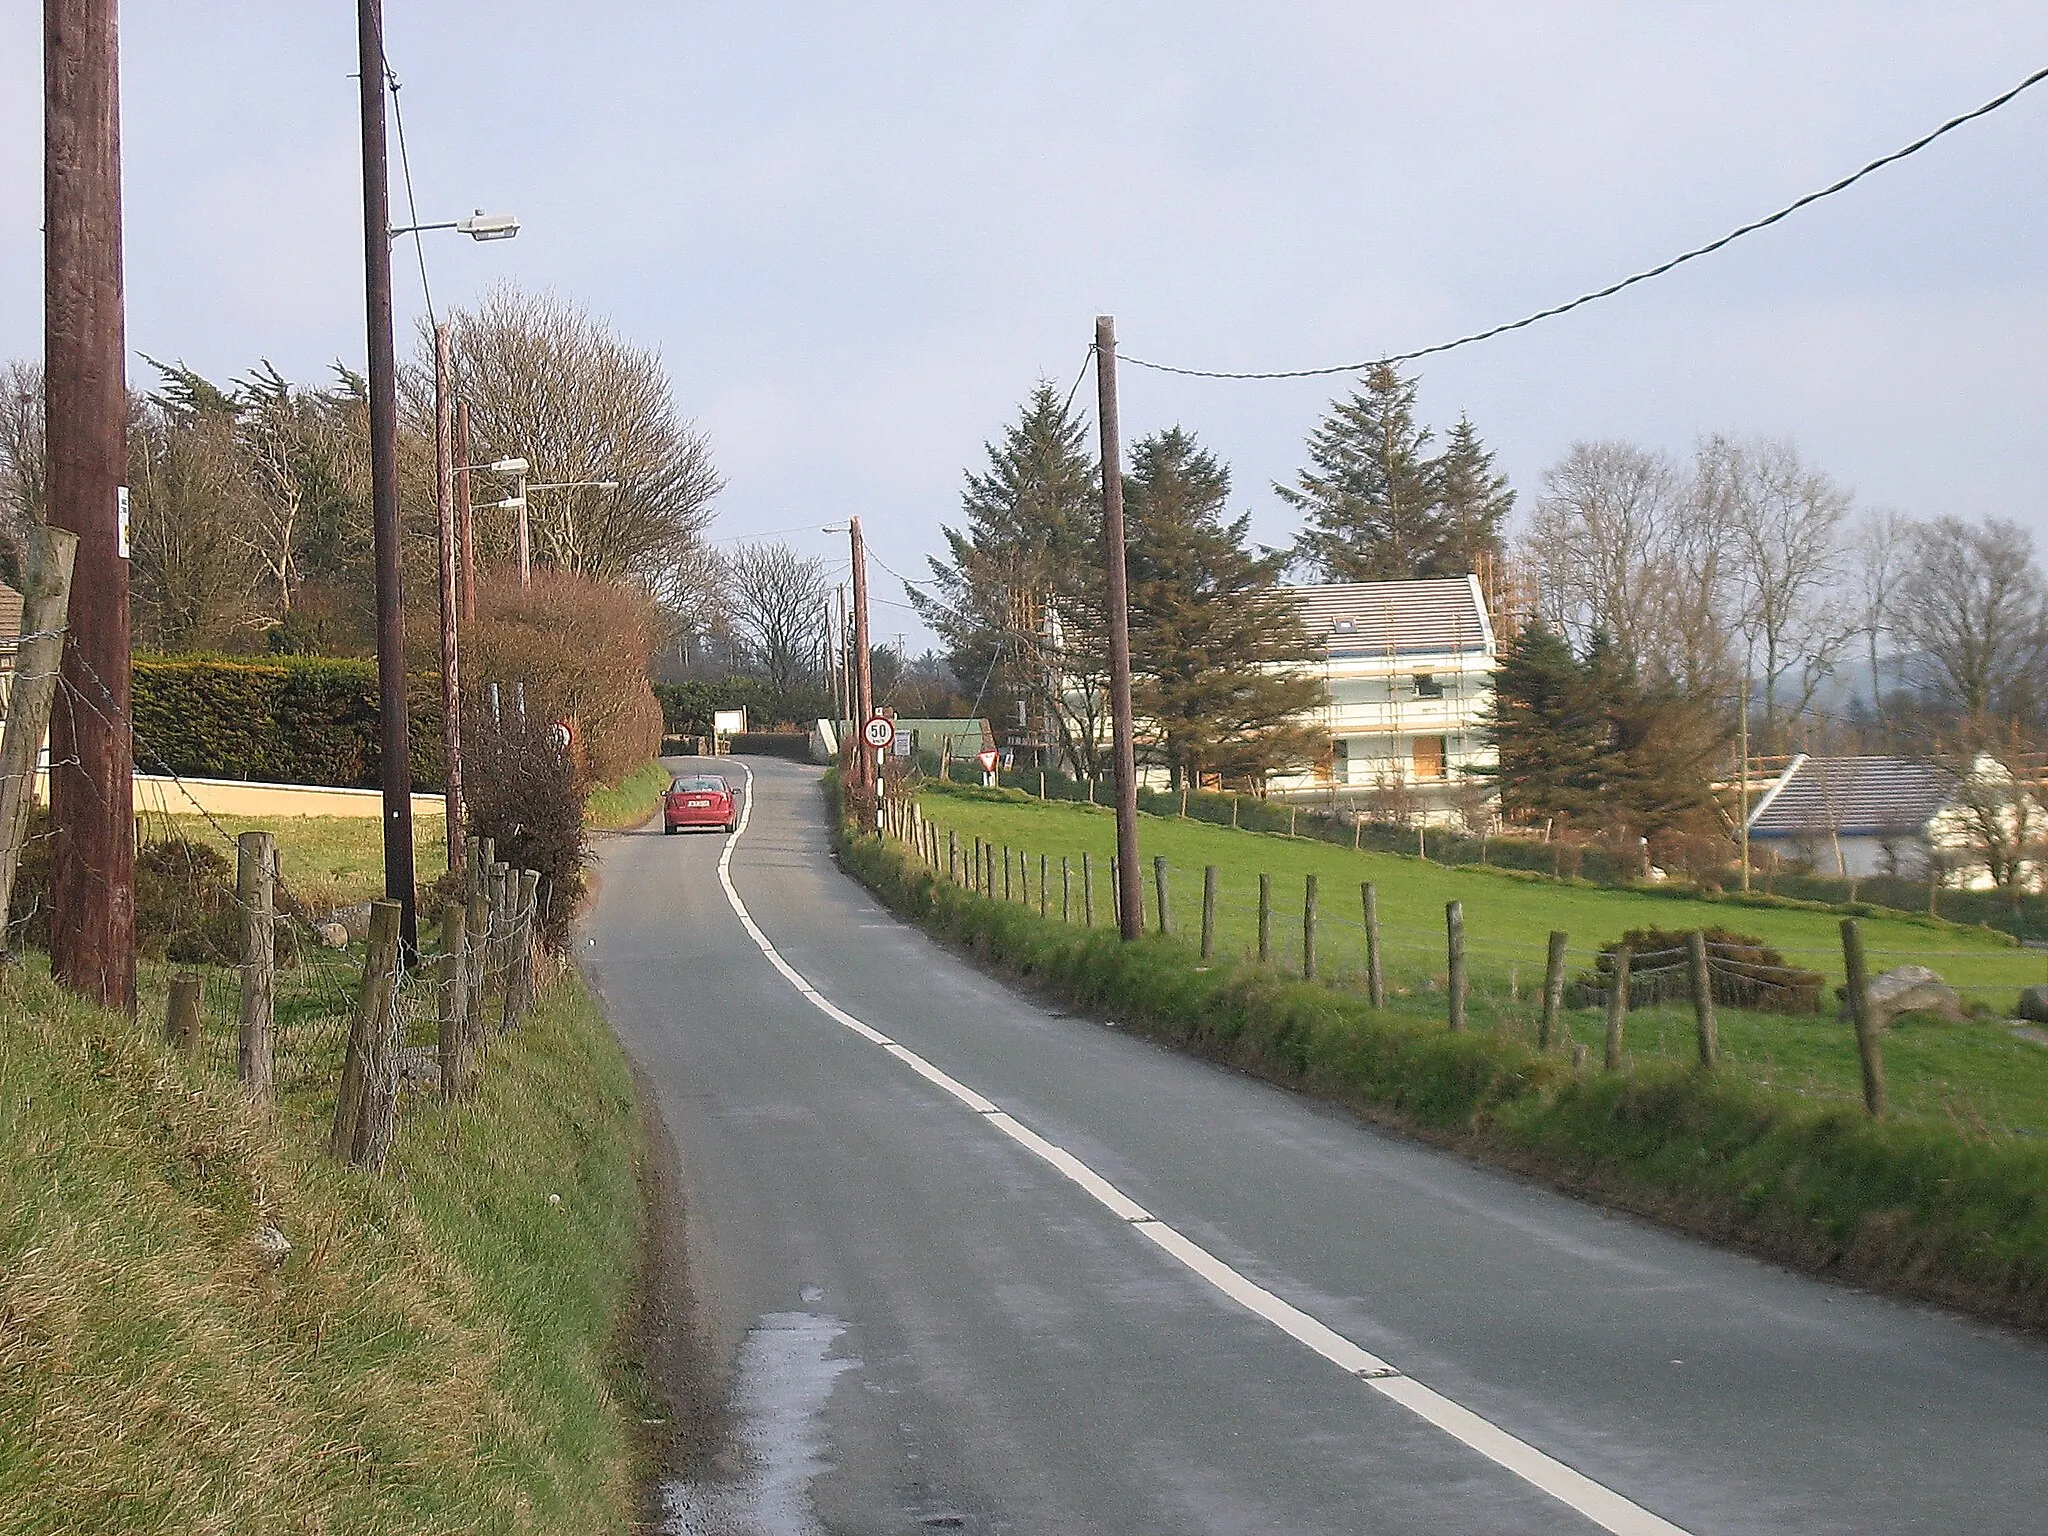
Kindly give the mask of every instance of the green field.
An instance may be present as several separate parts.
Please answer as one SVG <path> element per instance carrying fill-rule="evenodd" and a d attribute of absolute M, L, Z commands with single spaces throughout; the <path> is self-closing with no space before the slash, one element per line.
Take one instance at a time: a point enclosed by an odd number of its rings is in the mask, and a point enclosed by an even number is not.
<path fill-rule="evenodd" d="M 1799 1016 L 1720 1009 L 1721 1047 L 1727 1068 L 1771 1089 L 1811 1100 L 1858 1102 L 1860 1079 L 1852 1035 L 1834 1016 L 1831 989 L 1843 977 L 1837 913 L 1578 886 L 1500 871 L 1440 866 L 1407 856 L 1353 852 L 1330 844 L 1145 815 L 1139 827 L 1147 926 L 1156 928 L 1153 859 L 1168 860 L 1170 914 L 1176 934 L 1192 944 L 1199 927 L 1203 866 L 1219 867 L 1218 958 L 1256 956 L 1259 874 L 1272 876 L 1272 961 L 1282 969 L 1299 970 L 1305 876 L 1314 872 L 1319 884 L 1318 968 L 1322 978 L 1341 988 L 1362 988 L 1365 963 L 1360 884 L 1376 884 L 1391 1011 L 1417 1017 L 1443 1017 L 1445 902 L 1464 904 L 1474 1026 L 1527 1036 L 1533 1032 L 1550 930 L 1569 932 L 1570 975 L 1591 967 L 1596 953 L 1630 929 L 1718 926 L 1761 937 L 1793 964 L 1828 977 L 1829 1012 Z M 1949 1119 L 1966 1127 L 2048 1133 L 2048 1048 L 2016 1036 L 1997 1019 L 1951 1026 L 1914 1017 L 1888 1033 L 1886 1055 L 1893 1107 L 1901 1116 Z M 1048 856 L 1051 914 L 1061 912 L 1060 859 L 1069 860 L 1072 920 L 1081 921 L 1081 854 L 1091 855 L 1097 925 L 1109 926 L 1114 817 L 1107 809 L 1034 801 L 1020 794 L 931 789 L 921 797 L 922 813 L 941 829 L 1021 852 L 1035 909 L 1040 855 Z M 1928 965 L 1993 1014 L 2009 1013 L 2022 986 L 2048 980 L 2048 954 L 2014 948 L 2003 936 L 1903 915 L 1866 917 L 1862 924 L 1872 972 L 1907 963 Z M 1694 1059 L 1697 1044 L 1690 1007 L 1666 1005 L 1631 1014 L 1626 1047 L 1637 1058 Z M 1567 1026 L 1598 1058 L 1603 1026 L 1596 1010 L 1568 1011 Z"/>

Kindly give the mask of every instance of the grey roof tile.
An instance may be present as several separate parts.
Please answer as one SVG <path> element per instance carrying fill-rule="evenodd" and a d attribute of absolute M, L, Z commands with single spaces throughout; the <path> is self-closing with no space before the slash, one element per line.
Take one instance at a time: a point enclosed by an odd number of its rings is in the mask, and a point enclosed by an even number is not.
<path fill-rule="evenodd" d="M 1950 802 L 1955 776 L 1935 764 L 1913 759 L 1882 756 L 1856 757 L 1806 756 L 1796 760 L 1751 817 L 1751 837 L 1792 837 L 1829 833 L 1867 836 L 1919 831 Z"/>

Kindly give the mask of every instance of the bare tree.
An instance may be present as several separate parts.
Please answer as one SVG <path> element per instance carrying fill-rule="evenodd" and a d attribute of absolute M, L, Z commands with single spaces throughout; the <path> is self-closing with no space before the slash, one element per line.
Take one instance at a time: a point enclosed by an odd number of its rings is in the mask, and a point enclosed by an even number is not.
<path fill-rule="evenodd" d="M 1879 652 L 1883 639 L 1890 633 L 1897 590 L 1907 567 L 1915 523 L 1906 514 L 1894 509 L 1873 509 L 1864 518 L 1850 538 L 1850 596 L 1857 631 L 1866 642 L 1873 715 L 1882 722 L 1885 713 Z"/>
<path fill-rule="evenodd" d="M 178 650 L 221 645 L 262 620 L 256 592 L 262 571 L 237 533 L 247 523 L 256 497 L 235 441 L 235 422 L 229 412 L 184 413 L 171 411 L 152 401 L 137 401 L 129 430 L 131 589 L 138 640 L 161 649 Z"/>
<path fill-rule="evenodd" d="M 1525 550 L 1539 580 L 1541 614 L 1582 653 L 1595 634 L 1605 635 L 1639 674 L 1701 693 L 1722 685 L 1728 669 L 1725 551 L 1717 502 L 1699 491 L 1666 454 L 1623 441 L 1577 442 L 1545 476 L 1545 491 L 1536 505 Z"/>
<path fill-rule="evenodd" d="M 47 470 L 42 369 L 26 360 L 12 360 L 0 367 L 0 578 L 18 587 L 22 584 L 20 541 L 29 526 L 45 520 Z"/>
<path fill-rule="evenodd" d="M 710 554 L 701 538 L 722 483 L 714 468 L 707 440 L 679 417 L 659 355 L 621 340 L 606 323 L 556 296 L 500 284 L 472 311 L 456 311 L 449 317 L 455 386 L 471 406 L 472 450 L 479 459 L 520 456 L 530 461 L 530 482 L 617 481 L 616 491 L 589 487 L 552 491 L 534 499 L 528 514 L 541 558 L 549 565 L 603 579 L 635 578 L 663 603 L 700 599 Z M 406 396 L 415 419 L 430 419 L 433 386 L 432 335 L 422 330 L 420 360 L 406 371 Z M 500 557 L 510 542 L 502 521 L 493 532 Z"/>
<path fill-rule="evenodd" d="M 801 555 L 785 543 L 741 544 L 721 561 L 726 606 L 732 625 L 778 689 L 814 679 L 825 636 L 823 620 L 826 579 L 824 562 L 816 557 Z"/>
<path fill-rule="evenodd" d="M 1695 475 L 1696 496 L 1713 508 L 1708 520 L 1717 543 L 1726 545 L 1734 620 L 1746 643 L 1746 665 L 1762 674 L 1765 739 L 1775 751 L 1780 739 L 1781 697 L 1787 684 L 1794 686 L 1787 714 L 1803 715 L 1851 634 L 1851 619 L 1838 583 L 1844 561 L 1842 532 L 1852 497 L 1822 472 L 1806 466 L 1790 441 L 1764 438 L 1741 440 L 1716 434 L 1700 444 Z"/>
<path fill-rule="evenodd" d="M 1894 629 L 1915 660 L 1923 682 L 1942 696 L 1977 729 L 1988 721 L 2018 717 L 2041 705 L 2044 670 L 2048 670 L 2048 586 L 2034 562 L 2031 536 L 2017 524 L 1993 518 L 1973 525 L 1950 515 L 1914 528 L 1910 567 L 1897 587 Z"/>

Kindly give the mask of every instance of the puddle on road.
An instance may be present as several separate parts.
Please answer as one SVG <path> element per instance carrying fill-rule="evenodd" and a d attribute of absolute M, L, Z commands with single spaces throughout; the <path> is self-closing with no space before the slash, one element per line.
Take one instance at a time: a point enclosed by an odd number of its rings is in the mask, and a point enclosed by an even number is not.
<path fill-rule="evenodd" d="M 732 1405 L 735 1472 L 730 1481 L 671 1483 L 663 1490 L 665 1536 L 825 1536 L 809 1495 L 812 1480 L 828 1467 L 822 1413 L 838 1375 L 861 1364 L 856 1358 L 829 1358 L 830 1349 L 845 1327 L 837 1318 L 800 1312 L 765 1314 L 740 1347 Z"/>

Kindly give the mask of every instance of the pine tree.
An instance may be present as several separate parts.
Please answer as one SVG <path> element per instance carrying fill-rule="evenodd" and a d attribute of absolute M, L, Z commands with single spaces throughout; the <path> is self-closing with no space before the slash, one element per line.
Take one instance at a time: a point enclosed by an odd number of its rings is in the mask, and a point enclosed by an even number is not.
<path fill-rule="evenodd" d="M 943 527 L 950 559 L 931 558 L 931 590 L 908 589 L 915 608 L 945 643 L 949 666 L 986 709 L 998 699 L 1023 703 L 1028 715 L 1049 718 L 1061 739 L 1061 755 L 1076 772 L 1098 774 L 1106 761 L 1106 645 L 1101 617 L 1102 563 L 1099 551 L 1099 481 L 1082 422 L 1069 413 L 1055 384 L 1041 380 L 999 442 L 987 445 L 988 469 L 966 475 L 964 528 Z"/>
<path fill-rule="evenodd" d="M 1479 570 L 1483 559 L 1499 560 L 1503 552 L 1502 531 L 1516 499 L 1505 476 L 1495 471 L 1493 455 L 1485 449 L 1468 417 L 1462 414 L 1434 468 L 1446 534 L 1443 575 L 1460 575 Z"/>
<path fill-rule="evenodd" d="M 1414 420 L 1415 383 L 1383 363 L 1366 371 L 1363 389 L 1334 404 L 1308 441 L 1311 468 L 1300 472 L 1295 487 L 1274 486 L 1283 501 L 1307 515 L 1307 524 L 1294 545 L 1294 558 L 1329 582 L 1356 582 L 1463 573 L 1447 569 L 1447 533 L 1434 465 L 1426 451 L 1433 435 Z"/>
<path fill-rule="evenodd" d="M 1303 718 L 1324 704 L 1324 685 L 1298 667 L 1315 649 L 1297 613 L 1280 592 L 1285 553 L 1254 554 L 1247 544 L 1249 515 L 1227 519 L 1230 472 L 1177 426 L 1133 444 L 1126 496 L 1135 711 L 1152 736 L 1149 751 L 1168 766 L 1176 787 L 1206 772 L 1255 777 L 1314 758 L 1326 744 L 1325 735 Z"/>
<path fill-rule="evenodd" d="M 1589 817 L 1598 804 L 1600 775 L 1611 732 L 1605 704 L 1598 696 L 1588 673 L 1561 637 L 1538 620 L 1526 627 L 1506 649 L 1494 678 L 1494 698 L 1483 726 L 1491 735 L 1498 754 L 1498 766 L 1481 772 L 1498 786 L 1505 818 L 1527 821 L 1546 819 L 1568 825 Z"/>

